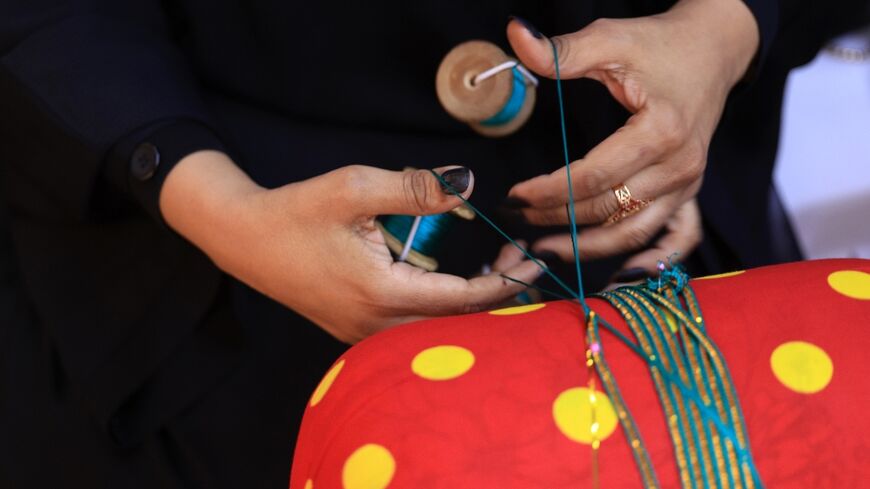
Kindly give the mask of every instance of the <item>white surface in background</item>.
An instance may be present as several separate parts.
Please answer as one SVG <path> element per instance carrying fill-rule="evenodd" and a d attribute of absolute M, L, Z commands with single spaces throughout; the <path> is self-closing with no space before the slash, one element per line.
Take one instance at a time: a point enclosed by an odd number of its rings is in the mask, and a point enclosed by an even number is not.
<path fill-rule="evenodd" d="M 847 257 L 870 258 L 870 61 L 848 62 L 821 52 L 812 63 L 792 72 L 787 83 L 783 113 L 783 123 L 774 180 L 787 211 L 791 217 L 800 246 L 807 258 Z"/>

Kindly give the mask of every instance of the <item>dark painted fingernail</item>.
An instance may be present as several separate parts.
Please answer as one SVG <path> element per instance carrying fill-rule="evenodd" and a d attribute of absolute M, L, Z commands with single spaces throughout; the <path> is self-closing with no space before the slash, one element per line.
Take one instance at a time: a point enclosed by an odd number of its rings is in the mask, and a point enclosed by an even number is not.
<path fill-rule="evenodd" d="M 471 173 L 469 169 L 464 167 L 455 168 L 447 170 L 441 174 L 441 182 L 440 182 L 442 190 L 445 194 L 452 195 L 455 193 L 463 193 L 468 189 L 471 179 Z"/>
<path fill-rule="evenodd" d="M 523 209 L 530 207 L 529 203 L 523 199 L 516 197 L 512 196 L 508 196 L 502 201 L 501 206 L 506 209 L 513 210 Z"/>
<path fill-rule="evenodd" d="M 543 36 L 539 30 L 527 20 L 521 17 L 517 16 L 510 16 L 508 21 L 515 20 L 522 24 L 534 37 L 542 40 Z"/>
<path fill-rule="evenodd" d="M 535 258 L 542 261 L 547 264 L 551 266 L 561 261 L 560 257 L 555 253 L 551 251 L 545 250 L 546 251 L 535 252 L 531 252 L 531 255 Z"/>
<path fill-rule="evenodd" d="M 633 282 L 647 278 L 650 276 L 648 270 L 638 267 L 618 271 L 612 278 L 612 282 L 622 283 Z"/>

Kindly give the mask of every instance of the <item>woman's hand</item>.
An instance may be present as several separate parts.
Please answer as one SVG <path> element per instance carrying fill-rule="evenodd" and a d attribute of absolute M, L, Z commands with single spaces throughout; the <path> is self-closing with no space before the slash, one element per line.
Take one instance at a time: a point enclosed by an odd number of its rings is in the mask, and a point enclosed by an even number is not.
<path fill-rule="evenodd" d="M 618 101 L 633 114 L 624 126 L 570 166 L 574 203 L 578 224 L 601 224 L 620 208 L 612 189 L 625 183 L 635 199 L 653 200 L 650 206 L 614 225 L 584 229 L 579 240 L 580 256 L 591 259 L 641 248 L 670 220 L 668 235 L 658 243 L 667 246 L 660 256 L 644 253 L 629 262 L 655 272 L 656 261 L 676 251 L 687 253 L 699 243 L 700 223 L 693 199 L 701 185 L 709 143 L 719 121 L 728 92 L 742 78 L 756 51 L 759 41 L 755 19 L 741 0 L 682 0 L 665 14 L 633 19 L 600 19 L 578 32 L 551 38 L 558 51 L 560 74 L 563 79 L 585 77 L 601 81 Z M 554 172 L 517 184 L 508 194 L 530 205 L 521 211 L 530 223 L 542 225 L 567 224 L 568 182 L 564 167 Z M 508 25 L 508 36 L 515 53 L 528 68 L 544 76 L 556 77 L 551 43 L 529 26 L 515 20 Z M 536 251 L 552 250 L 566 260 L 574 257 L 566 236 L 540 241 L 533 246 Z"/>
<path fill-rule="evenodd" d="M 462 203 L 459 198 L 444 192 L 438 181 L 428 170 L 394 172 L 363 166 L 348 166 L 314 178 L 268 191 L 257 185 L 223 153 L 202 150 L 185 158 L 169 173 L 160 196 L 161 211 L 169 225 L 205 252 L 223 270 L 266 295 L 305 316 L 342 341 L 353 343 L 390 326 L 427 317 L 480 311 L 518 294 L 523 287 L 494 273 L 468 280 L 452 275 L 426 272 L 408 264 L 394 262 L 373 219 L 382 214 L 422 215 L 446 212 Z M 502 254 L 500 271 L 525 282 L 533 282 L 541 272 L 538 266 L 513 254 Z M 435 171 L 466 197 L 472 192 L 473 176 L 463 168 L 447 174 L 444 168 Z"/>

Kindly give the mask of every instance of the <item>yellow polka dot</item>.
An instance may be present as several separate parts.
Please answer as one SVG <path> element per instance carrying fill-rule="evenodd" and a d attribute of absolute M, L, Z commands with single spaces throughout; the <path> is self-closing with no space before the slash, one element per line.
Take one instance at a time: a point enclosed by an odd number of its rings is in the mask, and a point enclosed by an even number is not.
<path fill-rule="evenodd" d="M 854 299 L 863 300 L 870 300 L 870 273 L 850 270 L 832 272 L 827 279 L 829 285 L 836 291 L 841 294 Z"/>
<path fill-rule="evenodd" d="M 436 381 L 453 379 L 462 375 L 469 371 L 475 363 L 475 358 L 472 352 L 463 347 L 451 345 L 441 345 L 426 349 L 417 354 L 412 361 L 411 367 L 413 372 L 424 379 Z"/>
<path fill-rule="evenodd" d="M 700 277 L 695 280 L 699 280 L 716 279 L 730 277 L 738 275 L 745 273 L 745 270 L 738 270 L 740 271 L 735 271 L 718 274 Z"/>
<path fill-rule="evenodd" d="M 540 303 L 536 304 L 533 304 L 517 306 L 505 308 L 489 311 L 489 314 L 496 315 L 515 315 L 522 314 L 538 310 L 544 308 L 547 304 Z"/>
<path fill-rule="evenodd" d="M 310 406 L 313 407 L 317 405 L 323 398 L 334 382 L 345 364 L 345 360 L 343 358 L 328 371 L 319 384 L 312 395 L 310 402 Z"/>
<path fill-rule="evenodd" d="M 553 404 L 552 411 L 555 422 L 560 431 L 571 440 L 585 444 L 592 444 L 595 439 L 602 441 L 611 435 L 617 424 L 617 419 L 611 403 L 606 394 L 583 387 L 575 387 L 563 391 L 556 399 Z M 593 423 L 593 405 L 595 410 L 594 418 L 597 423 Z"/>
<path fill-rule="evenodd" d="M 811 394 L 816 393 L 824 389 L 832 379 L 833 371 L 833 364 L 831 358 L 824 350 L 813 344 L 801 341 L 793 341 L 781 344 L 772 352 L 770 360 L 771 368 L 779 381 L 790 389 L 800 393 Z"/>
<path fill-rule="evenodd" d="M 379 444 L 366 444 L 354 451 L 346 461 L 343 467 L 342 476 L 343 489 L 383 489 L 388 487 L 395 473 L 396 464 L 391 452 Z"/>
<path fill-rule="evenodd" d="M 313 489 L 313 481 L 310 479 L 308 479 L 305 484 L 304 489 Z"/>

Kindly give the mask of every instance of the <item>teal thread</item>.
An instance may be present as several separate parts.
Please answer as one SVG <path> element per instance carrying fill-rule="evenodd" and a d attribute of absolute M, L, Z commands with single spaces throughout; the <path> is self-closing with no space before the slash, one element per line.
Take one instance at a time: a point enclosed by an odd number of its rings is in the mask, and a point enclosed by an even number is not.
<path fill-rule="evenodd" d="M 512 77 L 512 90 L 507 102 L 497 114 L 483 121 L 479 122 L 480 125 L 487 126 L 498 126 L 506 124 L 515 118 L 522 108 L 525 100 L 527 88 L 525 79 L 520 71 L 515 67 L 511 69 Z"/>
<path fill-rule="evenodd" d="M 578 299 L 574 290 L 569 287 L 547 267 L 539 260 L 534 257 L 522 246 L 508 235 L 490 219 L 482 213 L 453 187 L 434 171 L 429 171 L 438 179 L 442 186 L 448 190 L 451 194 L 459 198 L 462 202 L 510 243 L 537 265 L 571 296 Z"/>
<path fill-rule="evenodd" d="M 554 58 L 555 76 L 559 109 L 562 144 L 568 183 L 568 203 L 566 204 L 568 208 L 572 246 L 573 252 L 578 284 L 577 291 L 577 296 L 586 317 L 589 315 L 590 309 L 585 300 L 582 278 L 577 240 L 576 217 L 573 202 L 574 202 L 571 175 L 570 160 L 567 141 L 565 117 L 564 112 L 564 105 L 562 92 L 557 49 L 554 43 L 550 40 Z"/>
<path fill-rule="evenodd" d="M 433 256 L 438 250 L 444 238 L 455 223 L 456 217 L 449 213 L 422 216 L 418 229 L 410 248 L 426 256 Z M 402 243 L 405 244 L 416 216 L 402 215 L 381 216 L 380 220 L 385 229 Z"/>
<path fill-rule="evenodd" d="M 526 287 L 531 288 L 537 290 L 542 293 L 547 294 L 553 297 L 564 300 L 571 300 L 571 298 L 562 294 L 555 292 L 549 290 L 534 284 L 528 283 L 518 279 L 509 276 L 504 274 L 500 274 L 501 277 L 512 282 L 517 283 Z"/>

